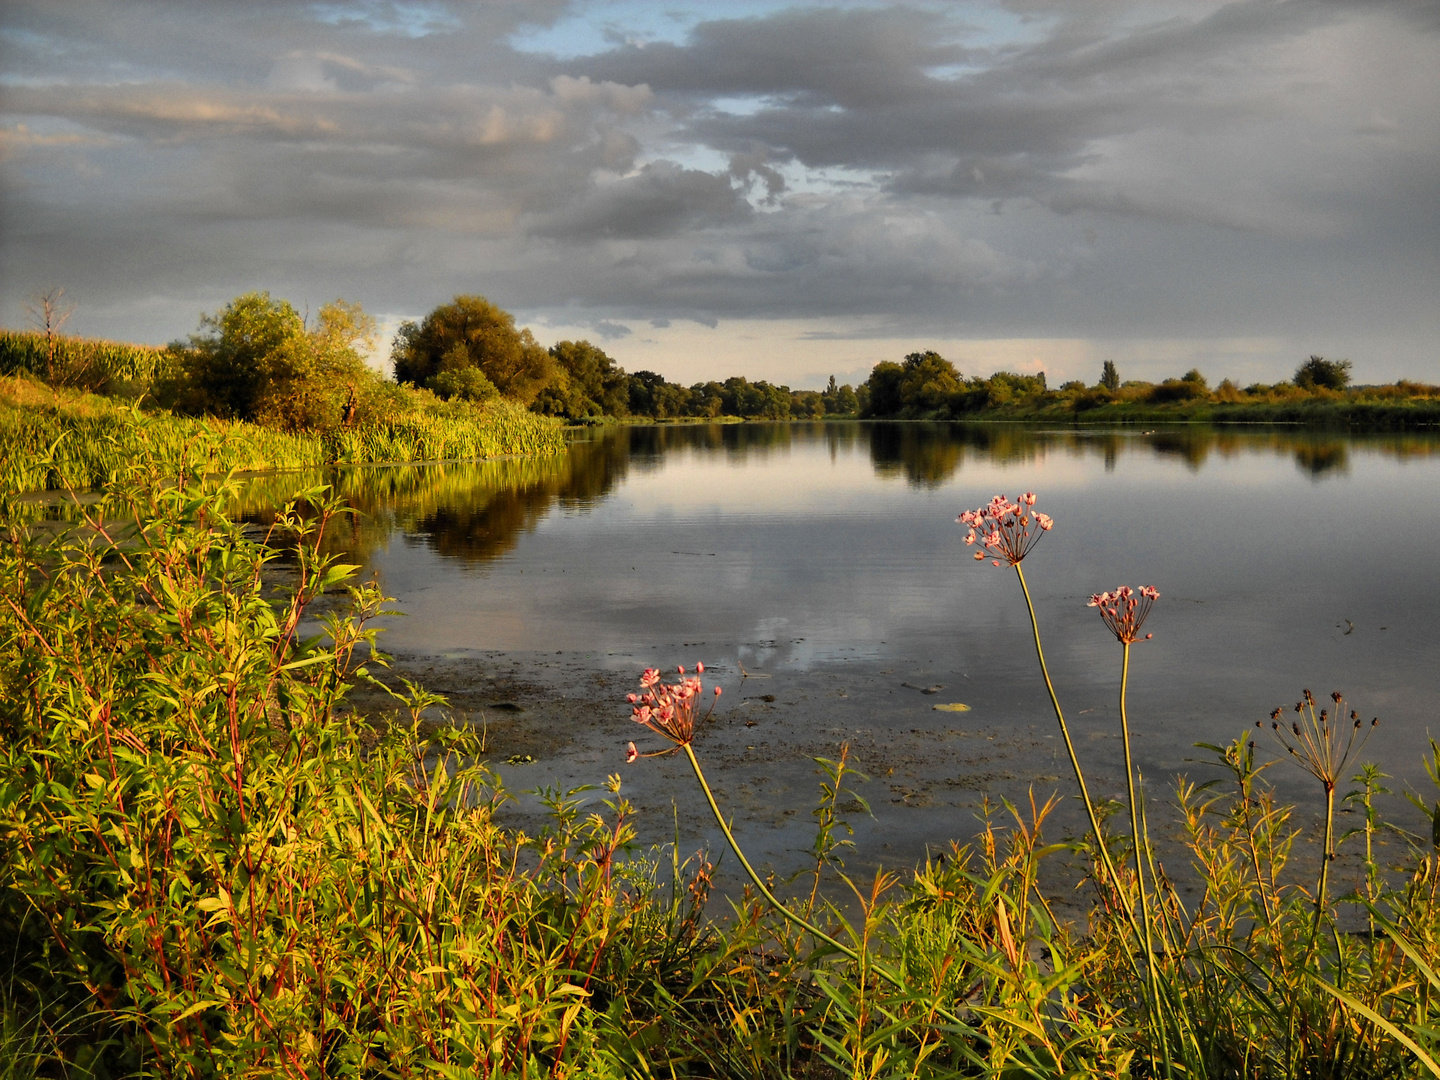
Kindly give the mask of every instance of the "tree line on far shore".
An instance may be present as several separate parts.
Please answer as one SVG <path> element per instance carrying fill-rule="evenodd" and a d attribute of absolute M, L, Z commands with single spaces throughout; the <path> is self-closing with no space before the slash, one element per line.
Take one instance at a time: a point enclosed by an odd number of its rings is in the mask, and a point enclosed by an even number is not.
<path fill-rule="evenodd" d="M 1349 360 L 1330 360 L 1314 354 L 1300 364 L 1291 380 L 1272 384 L 1256 383 L 1241 387 L 1228 378 L 1212 388 L 1198 368 L 1157 383 L 1140 380 L 1122 380 L 1114 360 L 1106 360 L 1094 385 L 1073 379 L 1052 390 L 1043 371 L 1030 375 L 1001 370 L 989 376 L 964 377 L 950 361 L 933 351 L 911 353 L 901 362 L 883 361 L 876 365 L 860 392 L 862 415 L 875 418 L 956 419 L 992 411 L 1011 412 L 1064 409 L 1080 413 L 1110 405 L 1146 407 L 1212 403 L 1222 405 L 1272 403 L 1301 399 L 1339 399 L 1350 385 L 1352 366 Z M 1440 388 L 1402 380 L 1393 386 L 1365 388 L 1370 396 L 1428 398 L 1440 393 Z"/>
<path fill-rule="evenodd" d="M 1122 379 L 1114 361 L 1106 360 L 1094 385 L 1072 380 L 1052 390 L 1044 372 L 966 376 L 936 351 L 913 352 L 899 362 L 880 361 L 860 386 L 839 385 L 833 375 L 823 391 L 801 390 L 741 376 L 682 385 L 649 370 L 629 372 L 589 340 L 561 341 L 546 349 L 508 313 L 482 296 L 458 295 L 419 321 L 402 323 L 392 346 L 393 379 L 386 379 L 364 361 L 375 345 L 377 324 L 356 305 L 340 301 L 322 306 L 313 319 L 264 291 L 236 297 L 222 311 L 202 316 L 198 332 L 163 349 L 79 341 L 57 335 L 48 293 L 34 334 L 0 333 L 0 373 L 26 371 L 49 382 L 148 400 L 179 413 L 248 421 L 295 432 L 361 425 L 416 408 L 419 401 L 483 404 L 504 397 L 536 413 L 579 424 L 618 419 L 738 418 L 772 420 L 839 418 L 959 419 L 989 412 L 1008 414 L 1215 403 L 1226 405 L 1342 396 L 1350 382 L 1351 362 L 1313 356 L 1301 364 L 1290 382 L 1240 387 L 1227 378 L 1212 388 L 1198 369 L 1157 383 Z M 1367 388 L 1389 397 L 1434 397 L 1440 388 L 1402 381 L 1393 387 Z"/>

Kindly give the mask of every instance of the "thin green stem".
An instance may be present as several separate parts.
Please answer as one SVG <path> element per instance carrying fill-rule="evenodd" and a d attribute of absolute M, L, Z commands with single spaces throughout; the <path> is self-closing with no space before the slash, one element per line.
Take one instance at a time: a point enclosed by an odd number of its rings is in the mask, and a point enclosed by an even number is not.
<path fill-rule="evenodd" d="M 1125 913 L 1137 938 L 1141 937 L 1140 929 L 1120 887 L 1119 878 L 1103 838 L 1103 834 L 1065 718 L 1051 679 L 1044 653 L 1036 614 L 1021 565 L 1017 562 L 1014 567 L 1022 589 L 1030 619 L 1040 667 L 1096 841 L 1096 845 L 1111 888 Z"/>
<path fill-rule="evenodd" d="M 1333 783 L 1326 783 L 1327 807 L 1326 811 L 1325 832 L 1321 870 L 1317 890 L 1315 905 L 1314 927 L 1312 931 L 1312 940 L 1318 932 L 1326 905 L 1329 870 L 1333 855 L 1333 838 L 1335 787 Z"/>
<path fill-rule="evenodd" d="M 1119 703 L 1130 814 L 1137 886 L 1141 913 L 1147 982 L 1155 1033 L 1161 1045 L 1166 1075 L 1170 1073 L 1169 1051 L 1161 1011 L 1161 998 L 1157 975 L 1155 971 L 1151 916 L 1145 879 L 1144 855 L 1147 851 L 1141 840 L 1140 804 L 1137 797 L 1128 720 L 1127 701 L 1130 642 L 1122 640 L 1122 669 Z"/>
<path fill-rule="evenodd" d="M 862 989 L 867 969 L 882 978 L 898 990 L 908 994 L 912 988 L 899 976 L 868 959 L 868 950 L 863 954 L 843 944 L 782 904 L 759 876 L 740 847 L 721 811 L 691 745 L 685 742 L 681 747 L 685 753 L 715 818 L 730 848 L 759 892 L 785 919 L 801 927 L 818 939 L 828 944 L 856 963 L 860 969 Z M 972 1031 L 971 1025 L 949 1010 L 932 1003 L 933 1011 L 958 1030 L 967 1032 Z"/>
<path fill-rule="evenodd" d="M 686 743 L 680 745 L 685 753 L 716 820 L 730 848 L 734 853 L 748 876 L 762 896 L 785 918 L 834 948 L 857 963 L 864 964 L 860 954 L 824 932 L 808 920 L 792 911 L 777 898 L 760 877 L 749 861 L 734 836 L 720 809 L 691 745 Z M 906 989 L 903 981 L 881 968 L 874 969 L 898 988 Z"/>

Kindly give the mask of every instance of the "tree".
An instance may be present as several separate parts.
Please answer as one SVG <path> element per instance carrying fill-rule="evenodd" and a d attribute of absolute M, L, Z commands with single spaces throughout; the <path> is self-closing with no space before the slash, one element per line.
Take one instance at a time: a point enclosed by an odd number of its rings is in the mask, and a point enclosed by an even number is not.
<path fill-rule="evenodd" d="M 864 415 L 872 417 L 889 417 L 899 415 L 903 405 L 901 386 L 904 370 L 901 365 L 892 361 L 881 361 L 873 369 L 865 385 L 867 391 Z"/>
<path fill-rule="evenodd" d="M 1100 386 L 1112 392 L 1119 391 L 1121 382 L 1117 367 L 1113 360 L 1106 359 L 1102 366 L 1102 372 L 1099 383 Z"/>
<path fill-rule="evenodd" d="M 1317 355 L 1311 355 L 1297 370 L 1293 380 L 1296 386 L 1310 390 L 1321 389 L 1344 390 L 1350 381 L 1352 365 L 1349 360 L 1331 361 Z"/>
<path fill-rule="evenodd" d="M 59 355 L 59 332 L 74 312 L 75 305 L 64 301 L 65 289 L 60 286 L 53 286 L 33 294 L 26 303 L 25 308 L 35 329 L 44 336 L 46 361 L 45 382 L 53 387 L 66 380 L 64 376 L 68 374 L 83 374 L 83 372 L 71 373 L 63 371 L 58 363 Z"/>
<path fill-rule="evenodd" d="M 173 403 L 180 412 L 243 420 L 253 420 L 271 372 L 283 364 L 283 354 L 298 350 L 305 335 L 304 321 L 288 301 L 273 300 L 267 292 L 252 292 L 233 299 L 221 312 L 201 315 L 199 334 L 191 335 L 188 342 L 171 346 L 180 358 Z"/>
<path fill-rule="evenodd" d="M 825 413 L 830 414 L 853 415 L 859 411 L 859 402 L 854 388 L 847 384 L 838 387 L 836 377 L 831 375 L 822 397 Z"/>
<path fill-rule="evenodd" d="M 960 374 L 950 362 L 932 350 L 907 354 L 903 364 L 900 388 L 903 415 L 916 416 L 948 410 L 952 398 L 963 390 Z"/>
<path fill-rule="evenodd" d="M 576 419 L 589 415 L 626 416 L 629 411 L 629 381 L 624 370 L 600 348 L 585 340 L 557 342 L 548 352 L 570 383 L 568 394 L 555 383 L 540 395 L 557 401 L 563 398 L 570 403 L 562 414 Z"/>
<path fill-rule="evenodd" d="M 555 366 L 551 355 L 535 341 L 529 329 L 516 330 L 514 316 L 480 296 L 458 295 L 451 302 L 433 309 L 419 325 L 409 321 L 400 326 L 392 351 L 395 381 L 433 389 L 444 396 L 446 386 L 471 385 L 475 380 L 457 375 L 436 381 L 443 373 L 475 368 L 503 394 L 528 406 L 553 379 Z"/>
<path fill-rule="evenodd" d="M 356 418 L 373 395 L 378 378 L 366 365 L 360 351 L 374 343 L 375 323 L 359 306 L 338 300 L 321 308 L 312 331 L 288 301 L 272 299 L 268 292 L 254 292 L 235 298 L 219 313 L 201 315 L 201 332 L 171 347 L 174 368 L 157 387 L 157 397 L 182 412 L 251 421 L 294 430 L 321 428 Z"/>

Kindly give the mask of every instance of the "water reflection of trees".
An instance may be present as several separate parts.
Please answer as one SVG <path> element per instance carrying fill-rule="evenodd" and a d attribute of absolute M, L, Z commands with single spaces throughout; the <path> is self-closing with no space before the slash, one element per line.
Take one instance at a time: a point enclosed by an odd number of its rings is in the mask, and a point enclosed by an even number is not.
<path fill-rule="evenodd" d="M 487 561 L 510 551 L 523 533 L 533 530 L 555 506 L 582 507 L 599 501 L 624 478 L 630 458 L 629 430 L 616 428 L 576 443 L 560 455 L 344 469 L 258 478 L 246 485 L 237 513 L 246 520 L 268 522 L 277 508 L 316 484 L 327 483 L 353 514 L 336 521 L 326 533 L 326 550 L 363 562 L 397 530 L 428 543 L 442 554 L 468 561 Z"/>
<path fill-rule="evenodd" d="M 888 423 L 880 422 L 870 427 L 870 454 L 876 473 L 881 476 L 894 477 L 903 476 L 912 486 L 935 487 L 947 480 L 959 467 L 964 448 L 963 443 L 950 436 L 951 425 L 932 423 Z"/>
<path fill-rule="evenodd" d="M 996 463 L 1017 464 L 1040 461 L 1053 452 L 1079 457 L 1099 456 L 1107 472 L 1115 470 L 1128 455 L 1176 460 L 1193 472 L 1200 472 L 1213 456 L 1227 461 L 1243 454 L 1272 454 L 1293 459 L 1299 468 L 1316 478 L 1347 473 L 1351 457 L 1358 452 L 1407 459 L 1440 454 L 1440 436 L 1421 434 L 1340 435 L 1306 430 L 1217 428 L 1194 425 L 1153 430 L 1076 428 L 1070 430 L 1005 424 L 923 423 L 879 422 L 851 427 L 869 430 L 871 458 L 877 475 L 903 479 L 916 486 L 935 487 L 947 481 L 961 467 L 966 454 Z"/>
<path fill-rule="evenodd" d="M 825 445 L 831 456 L 867 449 L 876 475 L 933 489 L 955 476 L 967 456 L 1008 465 L 1043 461 L 1048 454 L 1101 458 L 1107 471 L 1123 468 L 1127 458 L 1173 459 L 1198 472 L 1211 460 L 1258 454 L 1286 457 L 1317 480 L 1346 473 L 1351 457 L 1366 452 L 1407 459 L 1440 454 L 1440 436 L 1412 434 L 1349 436 L 1295 430 L 1182 427 L 1161 430 L 1032 428 L 1016 424 L 814 422 L 613 427 L 588 431 L 562 455 L 346 469 L 255 477 L 246 482 L 237 512 L 246 520 L 269 523 L 276 509 L 309 488 L 328 483 L 355 515 L 338 521 L 328 532 L 326 548 L 353 561 L 364 561 L 397 531 L 420 539 L 442 554 L 467 561 L 485 561 L 507 553 L 555 507 L 582 508 L 604 499 L 630 472 L 658 468 L 667 457 L 689 454 L 759 460 L 803 446 Z"/>

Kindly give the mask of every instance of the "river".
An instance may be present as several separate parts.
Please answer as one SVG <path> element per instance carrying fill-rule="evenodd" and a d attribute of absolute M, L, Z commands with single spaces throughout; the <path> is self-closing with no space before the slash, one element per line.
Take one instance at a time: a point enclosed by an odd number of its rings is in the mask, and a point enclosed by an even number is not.
<path fill-rule="evenodd" d="M 858 765 L 879 779 L 865 789 L 871 805 L 921 811 L 924 826 L 897 827 L 877 809 L 871 845 L 907 859 L 938 837 L 966 832 L 984 796 L 1071 788 L 1014 571 L 973 561 L 955 517 L 997 495 L 1032 491 L 1055 523 L 1024 563 L 1057 689 L 1104 794 L 1119 794 L 1117 695 L 1120 651 L 1086 598 L 1121 584 L 1157 586 L 1161 594 L 1132 659 L 1130 709 L 1138 765 L 1160 799 L 1179 773 L 1213 779 L 1194 744 L 1254 735 L 1262 757 L 1284 755 L 1268 737 L 1270 710 L 1337 689 L 1365 719 L 1381 719 L 1362 755 L 1432 804 L 1437 794 L 1425 775 L 1429 736 L 1440 732 L 1440 436 L 1361 437 L 1268 429 L 1050 430 L 1012 425 L 813 423 L 608 428 L 582 432 L 565 457 L 352 470 L 338 482 L 362 515 L 344 541 L 405 614 L 386 623 L 385 648 L 430 668 L 453 690 L 458 671 L 500 667 L 589 704 L 584 729 L 552 737 L 536 765 L 506 773 L 510 784 L 596 782 L 619 766 L 624 742 L 661 746 L 630 722 L 622 697 L 642 667 L 705 662 L 724 691 L 709 749 L 742 816 L 779 830 L 764 849 L 783 864 L 816 793 L 810 757 L 850 743 Z M 1315 782 L 1287 763 L 1268 774 L 1288 799 L 1311 800 Z M 623 772 L 653 804 L 672 788 L 647 789 L 646 770 L 679 774 L 682 762 L 667 758 Z"/>

